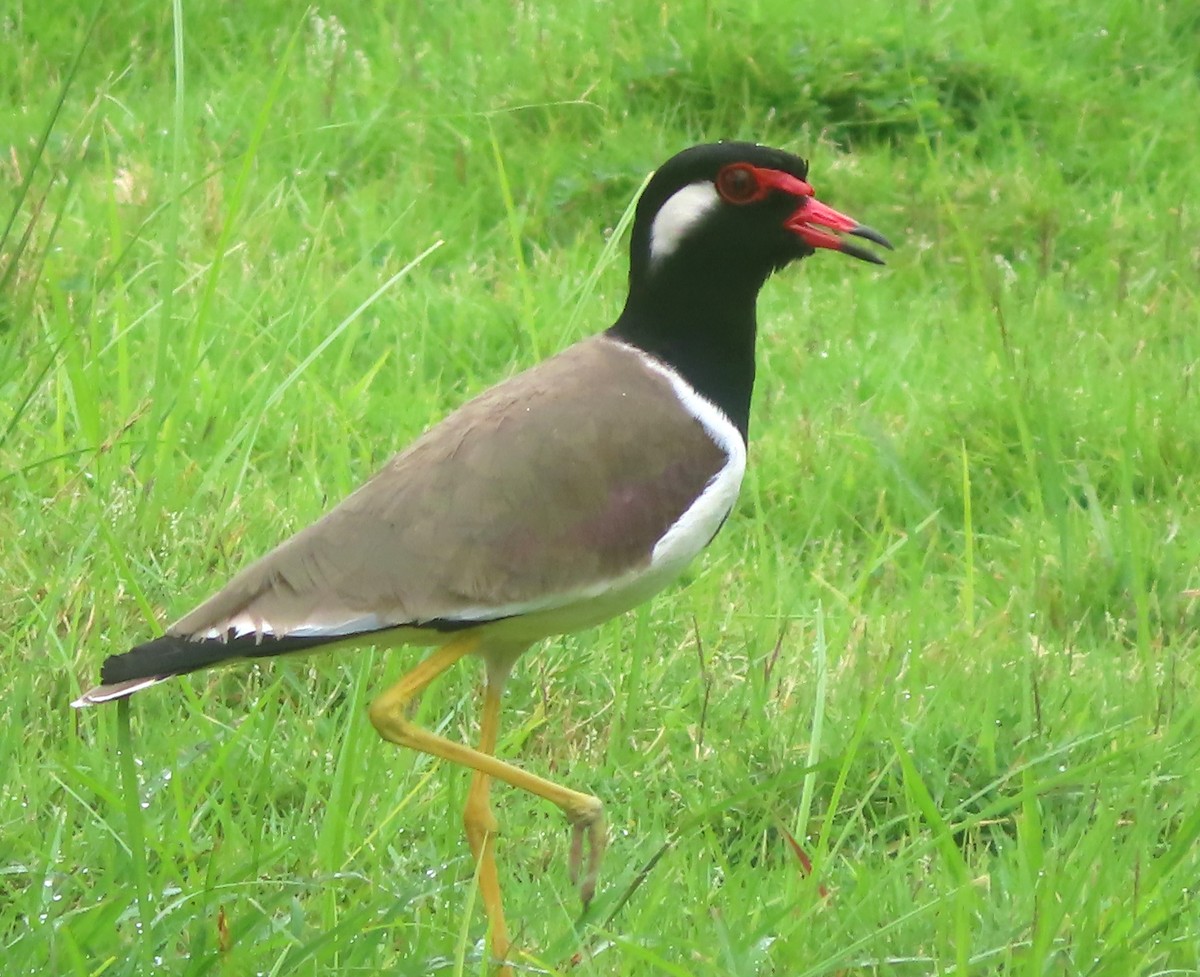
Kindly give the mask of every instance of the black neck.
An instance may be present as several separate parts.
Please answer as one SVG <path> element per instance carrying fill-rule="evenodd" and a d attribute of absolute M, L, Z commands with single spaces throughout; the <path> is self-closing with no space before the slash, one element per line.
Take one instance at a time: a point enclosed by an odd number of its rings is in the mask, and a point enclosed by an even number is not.
<path fill-rule="evenodd" d="M 763 281 L 731 282 L 727 274 L 698 275 L 694 266 L 688 269 L 687 281 L 675 280 L 669 268 L 647 280 L 632 279 L 627 304 L 608 334 L 649 353 L 680 374 L 698 393 L 724 411 L 746 440 L 755 370 L 756 298 Z"/>

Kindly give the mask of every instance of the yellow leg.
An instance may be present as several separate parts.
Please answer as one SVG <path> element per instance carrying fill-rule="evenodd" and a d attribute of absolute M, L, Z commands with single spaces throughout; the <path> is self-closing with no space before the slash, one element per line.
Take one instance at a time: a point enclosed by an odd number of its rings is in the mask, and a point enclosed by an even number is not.
<path fill-rule="evenodd" d="M 493 954 L 501 961 L 508 956 L 510 945 L 504 914 L 494 854 L 494 842 L 499 827 L 489 804 L 490 776 L 476 769 L 473 776 L 464 813 L 464 827 L 477 867 L 479 889 L 491 929 Z M 485 694 L 481 725 L 479 752 L 489 756 L 494 754 L 498 732 L 502 689 L 502 683 L 492 681 L 490 675 Z"/>
<path fill-rule="evenodd" d="M 503 957 L 509 948 L 492 848 L 497 825 L 487 802 L 491 778 L 540 796 L 561 808 L 573 828 L 568 870 L 572 882 L 578 885 L 585 908 L 592 898 L 607 838 L 602 803 L 597 797 L 566 788 L 493 757 L 499 719 L 501 681 L 489 681 L 485 697 L 480 751 L 420 728 L 406 717 L 410 701 L 457 661 L 480 648 L 479 637 L 463 637 L 440 648 L 372 702 L 368 712 L 372 723 L 383 739 L 475 770 L 464 818 L 469 841 L 479 865 L 481 894 L 488 914 L 497 955 Z M 585 838 L 588 847 L 587 866 L 583 869 Z"/>

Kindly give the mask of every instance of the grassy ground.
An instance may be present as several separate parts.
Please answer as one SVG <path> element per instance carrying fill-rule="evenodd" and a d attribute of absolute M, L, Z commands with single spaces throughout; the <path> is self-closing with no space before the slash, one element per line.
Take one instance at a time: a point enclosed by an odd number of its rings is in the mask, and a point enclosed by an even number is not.
<path fill-rule="evenodd" d="M 42 4 L 13 0 L 0 12 L 0 175 L 0 326 L 0 934 L 5 974 L 482 974 L 484 928 L 459 823 L 466 775 L 376 741 L 364 704 L 417 653 L 362 654 L 203 675 L 137 696 L 128 712 L 67 708 L 103 660 L 188 609 L 236 568 L 315 516 L 464 396 L 608 323 L 623 300 L 623 240 L 605 245 L 647 169 L 689 143 L 721 137 L 755 138 L 808 154 L 820 197 L 886 232 L 901 246 L 884 272 L 823 254 L 765 290 L 751 471 L 735 516 L 688 581 L 627 618 L 531 652 L 512 682 L 501 754 L 601 795 L 613 836 L 599 899 L 583 921 L 565 871 L 567 832 L 556 810 L 499 789 L 500 864 L 522 969 L 600 975 L 1200 974 L 1200 737 L 1197 606 L 1200 595 L 1200 263 L 1195 140 L 1200 124 L 1196 12 L 1186 3 L 1001 0 L 991 4 L 549 4 L 175 3 Z M 479 675 L 464 666 L 423 697 L 421 721 L 470 740 Z M 789 839 L 799 839 L 815 865 L 806 875 Z"/>

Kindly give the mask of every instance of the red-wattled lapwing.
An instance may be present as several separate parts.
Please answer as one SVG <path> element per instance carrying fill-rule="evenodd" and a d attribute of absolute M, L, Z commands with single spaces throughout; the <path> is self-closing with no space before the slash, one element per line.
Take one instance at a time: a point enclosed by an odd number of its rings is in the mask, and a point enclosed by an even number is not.
<path fill-rule="evenodd" d="M 824 248 L 877 264 L 881 259 L 841 234 L 891 247 L 882 235 L 814 199 L 805 160 L 781 151 L 742 142 L 691 147 L 666 162 L 649 181 L 637 206 L 632 232 L 628 299 L 615 325 L 479 395 L 427 432 L 331 512 L 237 574 L 223 589 L 167 629 L 165 635 L 103 662 L 100 685 L 79 697 L 78 706 L 115 700 L 171 677 L 233 660 L 264 658 L 324 646 L 415 644 L 437 649 L 369 707 L 370 718 L 382 738 L 473 769 L 464 820 L 497 955 L 503 961 L 509 948 L 493 851 L 497 823 L 488 804 L 491 778 L 525 789 L 561 807 L 573 828 L 568 869 L 586 904 L 592 896 L 606 839 L 601 801 L 494 758 L 502 689 L 517 657 L 542 638 L 592 626 L 639 604 L 673 580 L 712 539 L 732 509 L 743 476 L 755 360 L 756 296 L 770 273 Z M 407 706 L 430 682 L 467 654 L 483 659 L 487 676 L 478 750 L 449 740 L 410 723 Z"/>

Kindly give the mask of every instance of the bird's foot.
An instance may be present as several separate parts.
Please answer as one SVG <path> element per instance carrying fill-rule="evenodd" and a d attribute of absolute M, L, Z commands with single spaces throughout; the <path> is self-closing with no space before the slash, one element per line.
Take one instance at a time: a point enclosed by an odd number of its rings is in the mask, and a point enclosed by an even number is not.
<path fill-rule="evenodd" d="M 586 909 L 594 895 L 601 861 L 607 844 L 607 833 L 602 802 L 596 797 L 587 797 L 588 803 L 568 812 L 572 827 L 572 838 L 568 865 L 570 882 L 578 886 L 582 903 Z M 588 851 L 586 869 L 584 871 L 584 856 L 585 838 Z"/>

